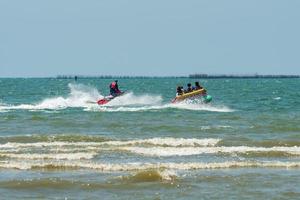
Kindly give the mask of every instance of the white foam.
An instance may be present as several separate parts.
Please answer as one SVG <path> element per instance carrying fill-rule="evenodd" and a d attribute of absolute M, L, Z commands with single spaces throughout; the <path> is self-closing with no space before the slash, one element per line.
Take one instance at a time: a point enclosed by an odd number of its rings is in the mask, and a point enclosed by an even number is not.
<path fill-rule="evenodd" d="M 96 111 L 113 112 L 137 112 L 146 111 L 155 110 L 159 110 L 167 108 L 167 107 L 163 105 L 161 106 L 138 106 L 128 107 L 124 106 L 116 107 L 98 107 L 92 111 Z"/>
<path fill-rule="evenodd" d="M 120 106 L 139 105 L 154 105 L 161 104 L 162 100 L 162 97 L 160 96 L 155 96 L 147 94 L 138 96 L 139 95 L 135 95 L 131 92 L 130 92 L 121 96 L 110 101 L 106 106 Z"/>
<path fill-rule="evenodd" d="M 163 156 L 161 157 L 168 156 L 185 156 L 194 155 L 206 154 L 229 153 L 229 154 L 236 153 L 249 153 L 272 152 L 279 152 L 286 153 L 292 155 L 300 155 L 300 147 L 270 147 L 272 148 L 258 147 L 237 146 L 235 147 L 175 147 L 120 147 L 119 149 L 124 151 L 128 151 L 132 153 L 144 155 L 149 156 L 159 156 L 157 157 Z"/>
<path fill-rule="evenodd" d="M 202 103 L 198 101 L 196 101 L 196 103 L 191 102 L 187 101 L 183 101 L 183 102 L 176 103 L 174 104 L 170 104 L 170 107 L 175 108 L 189 110 L 203 111 L 220 112 L 233 112 L 236 111 L 225 106 L 209 104 Z"/>
<path fill-rule="evenodd" d="M 46 154 L 42 154 L 32 153 L 22 154 L 4 153 L 0 153 L 0 157 L 14 158 L 19 159 L 33 160 L 40 159 L 45 159 L 64 160 L 74 160 L 87 159 L 91 159 L 96 155 L 98 155 L 94 152 L 92 153 L 70 153 L 64 154 L 64 153 Z"/>
<path fill-rule="evenodd" d="M 93 145 L 97 145 L 100 143 L 92 142 L 45 142 L 27 143 L 17 143 L 7 142 L 9 143 L 2 144 L 1 143 L 0 148 L 13 148 L 36 147 L 47 147 L 56 146 L 60 147 L 65 146 L 84 146 Z"/>
<path fill-rule="evenodd" d="M 192 104 L 182 103 L 179 103 L 175 104 L 165 104 L 161 105 L 143 106 L 139 106 L 129 107 L 125 106 L 115 107 L 109 107 L 105 106 L 97 107 L 91 107 L 85 110 L 88 111 L 95 111 L 114 112 L 136 112 L 147 111 L 154 110 L 152 111 L 158 110 L 171 109 L 169 108 L 177 109 L 188 110 L 201 111 L 220 112 L 232 112 L 236 111 L 225 106 L 219 106 L 204 104 Z"/>
<path fill-rule="evenodd" d="M 300 147 L 296 146 L 292 147 L 279 146 L 269 147 L 260 147 L 238 146 L 215 146 L 221 141 L 220 139 L 210 138 L 199 139 L 195 138 L 151 138 L 147 139 L 143 139 L 123 141 L 121 140 L 98 142 L 47 142 L 25 143 L 10 143 L 10 142 L 0 145 L 0 153 L 11 153 L 21 152 L 25 150 L 31 152 L 40 151 L 41 148 L 49 152 L 63 152 L 71 154 L 79 151 L 79 152 L 83 153 L 99 151 L 126 151 L 137 154 L 148 156 L 184 156 L 204 154 L 217 154 L 221 153 L 232 154 L 241 153 L 239 154 L 256 153 L 269 153 L 276 152 L 285 153 L 291 155 L 300 155 Z"/>
<path fill-rule="evenodd" d="M 99 99 L 103 98 L 103 96 L 98 92 L 96 88 L 91 87 L 81 84 L 71 84 L 71 82 L 68 86 L 70 90 L 70 94 L 66 97 L 62 97 L 62 96 L 52 98 L 48 98 L 36 104 L 32 104 L 10 105 L 0 105 L 0 110 L 16 110 L 20 109 L 29 110 L 38 110 L 51 109 L 55 110 L 64 109 L 70 107 L 88 107 L 89 105 L 90 104 L 86 103 L 91 101 L 95 102 Z"/>
<path fill-rule="evenodd" d="M 132 145 L 147 144 L 151 145 L 168 146 L 178 147 L 181 146 L 214 146 L 221 140 L 219 139 L 210 138 L 202 139 L 197 139 L 193 138 L 189 139 L 183 138 L 174 138 L 168 137 L 170 138 L 159 138 L 143 139 L 139 140 L 121 141 L 112 141 L 104 142 L 105 144 L 114 145 L 119 145 L 117 146 L 126 145 Z"/>
<path fill-rule="evenodd" d="M 174 179 L 174 178 L 179 176 L 177 174 L 174 170 L 170 169 L 165 170 L 159 171 L 159 173 L 162 178 L 162 180 L 170 181 Z"/>
<path fill-rule="evenodd" d="M 300 168 L 300 162 L 294 162 L 266 161 L 262 162 L 254 161 L 244 161 L 236 162 L 238 161 L 219 162 L 205 163 L 197 162 L 187 163 L 189 162 L 181 163 L 122 163 L 118 164 L 85 162 L 82 161 L 78 162 L 79 161 L 72 162 L 74 161 L 66 162 L 68 161 L 61 162 L 45 161 L 41 162 L 5 161 L 0 162 L 0 168 L 12 168 L 26 170 L 34 168 L 46 168 L 50 167 L 59 168 L 81 168 L 92 169 L 101 171 L 105 172 L 128 171 L 159 169 L 188 170 L 211 169 L 239 168 L 259 167 L 264 168 Z"/>
<path fill-rule="evenodd" d="M 46 147 L 64 147 L 68 146 L 79 147 L 90 147 L 108 145 L 116 146 L 133 145 L 144 145 L 142 144 L 152 145 L 177 146 L 213 146 L 217 144 L 220 140 L 221 139 L 209 138 L 199 139 L 193 138 L 187 139 L 189 138 L 174 138 L 168 137 L 166 138 L 155 138 L 143 139 L 123 141 L 121 140 L 110 141 L 98 142 L 65 142 L 61 141 L 49 142 L 22 143 L 17 143 L 9 142 L 4 144 L 0 144 L 0 150 L 3 149 L 8 149 L 24 148 L 33 147 L 37 148 Z"/>
<path fill-rule="evenodd" d="M 218 129 L 232 128 L 232 126 L 220 125 L 216 125 L 218 126 L 200 126 L 200 129 L 203 130 Z"/>
<path fill-rule="evenodd" d="M 32 111 L 36 111 L 45 110 L 45 112 L 49 112 L 49 110 L 58 110 L 65 109 L 71 107 L 79 107 L 84 108 L 85 111 L 93 111 L 116 112 L 134 112 L 154 110 L 160 110 L 172 108 L 175 109 L 193 110 L 200 111 L 223 112 L 233 112 L 235 111 L 225 106 L 209 104 L 205 104 L 200 100 L 188 100 L 174 104 L 168 103 L 162 105 L 162 97 L 158 95 L 152 95 L 148 94 L 142 95 L 136 95 L 131 92 L 119 97 L 114 99 L 104 106 L 100 106 L 96 104 L 96 101 L 103 98 L 96 88 L 88 86 L 81 84 L 71 84 L 71 82 L 68 86 L 70 90 L 69 95 L 65 97 L 61 96 L 50 98 L 45 99 L 39 103 L 33 104 L 9 105 L 4 104 L 0 104 L 0 112 L 6 112 L 9 110 L 16 110 L 20 109 Z M 93 102 L 95 103 L 88 103 Z"/>
<path fill-rule="evenodd" d="M 2 103 L 2 100 L 0 100 L 0 113 L 8 112 L 5 108 L 9 105 Z"/>

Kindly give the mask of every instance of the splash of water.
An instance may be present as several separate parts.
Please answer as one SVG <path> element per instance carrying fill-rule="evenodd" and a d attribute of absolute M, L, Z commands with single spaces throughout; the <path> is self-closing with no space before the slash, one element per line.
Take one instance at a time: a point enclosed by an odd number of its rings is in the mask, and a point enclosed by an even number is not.
<path fill-rule="evenodd" d="M 195 104 L 195 103 L 180 102 L 175 104 L 170 103 L 157 105 L 133 106 L 124 105 L 116 107 L 115 105 L 114 107 L 108 106 L 95 107 L 91 107 L 86 111 L 95 111 L 114 112 L 138 112 L 154 110 L 175 109 L 189 110 L 198 111 L 222 112 L 232 112 L 236 111 L 232 109 L 225 106 L 199 103 Z"/>
<path fill-rule="evenodd" d="M 6 112 L 10 110 L 16 110 L 20 109 L 27 110 L 58 110 L 77 107 L 84 108 L 85 111 L 93 111 L 100 112 L 98 111 L 111 112 L 137 112 L 153 110 L 174 109 L 193 110 L 200 111 L 223 112 L 232 112 L 235 111 L 225 106 L 206 104 L 199 100 L 189 100 L 174 104 L 170 103 L 162 103 L 162 97 L 157 95 L 152 95 L 148 94 L 142 95 L 136 95 L 131 92 L 114 99 L 104 106 L 100 106 L 96 104 L 97 100 L 104 98 L 98 91 L 97 89 L 93 87 L 80 84 L 71 84 L 71 82 L 68 86 L 71 92 L 65 97 L 60 96 L 58 97 L 44 99 L 44 100 L 38 103 L 34 104 L 8 105 L 1 103 L 0 106 L 0 112 Z"/>
<path fill-rule="evenodd" d="M 64 109 L 70 107 L 86 107 L 88 106 L 87 102 L 90 101 L 94 101 L 94 102 L 98 99 L 103 98 L 103 96 L 98 92 L 96 88 L 91 87 L 81 84 L 73 84 L 69 83 L 68 86 L 70 90 L 69 96 L 65 97 L 59 96 L 60 97 L 49 98 L 45 99 L 42 101 L 36 104 L 32 104 L 10 105 L 0 105 L 0 110 L 16 110 L 20 109 L 29 110 L 42 110 L 46 109 L 55 110 Z"/>
<path fill-rule="evenodd" d="M 194 99 L 196 100 L 189 100 L 174 104 L 172 104 L 168 105 L 173 108 L 189 110 L 205 111 L 218 112 L 232 112 L 236 111 L 232 109 L 225 106 L 221 105 L 208 104 L 204 103 L 200 100 Z"/>
<path fill-rule="evenodd" d="M 134 106 L 143 105 L 157 105 L 161 104 L 162 100 L 162 98 L 161 96 L 157 96 L 147 95 L 149 94 L 139 96 L 135 95 L 131 92 L 129 92 L 124 95 L 120 96 L 121 97 L 116 98 L 109 102 L 107 106 L 125 106 L 136 105 Z"/>

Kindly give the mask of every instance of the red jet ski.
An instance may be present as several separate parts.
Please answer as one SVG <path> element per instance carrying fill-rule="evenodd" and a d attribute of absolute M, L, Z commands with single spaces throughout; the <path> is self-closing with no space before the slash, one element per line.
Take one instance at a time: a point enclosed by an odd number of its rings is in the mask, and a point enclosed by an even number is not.
<path fill-rule="evenodd" d="M 125 92 L 121 92 L 119 93 L 115 96 L 110 95 L 105 97 L 104 98 L 97 101 L 97 104 L 100 105 L 105 105 L 106 104 L 115 98 L 123 95 L 124 93 L 125 95 Z"/>

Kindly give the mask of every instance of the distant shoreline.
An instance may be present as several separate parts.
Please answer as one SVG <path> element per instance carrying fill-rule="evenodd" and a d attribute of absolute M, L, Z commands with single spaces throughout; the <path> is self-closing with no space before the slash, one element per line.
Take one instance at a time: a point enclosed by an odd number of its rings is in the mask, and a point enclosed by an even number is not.
<path fill-rule="evenodd" d="M 79 79 L 130 79 L 134 78 L 143 79 L 162 78 L 182 78 L 201 79 L 220 79 L 224 78 L 231 79 L 250 79 L 267 78 L 271 79 L 278 78 L 300 78 L 300 75 L 250 75 L 218 75 L 198 74 L 192 74 L 188 76 L 114 76 L 110 75 L 92 76 L 72 75 L 59 75 L 55 78 L 60 79 L 75 79 L 76 76 L 78 80 Z"/>
<path fill-rule="evenodd" d="M 155 79 L 172 78 L 176 78 L 197 79 L 277 79 L 296 78 L 300 78 L 300 75 L 225 75 L 218 75 L 198 74 L 190 74 L 192 75 L 184 76 L 123 76 L 103 75 L 96 76 L 76 75 L 59 75 L 55 77 L 0 77 L 0 79 L 12 79 L 16 78 L 25 79 L 31 79 L 29 78 L 36 79 L 44 79 L 42 78 L 51 79 L 75 79 L 76 76 L 78 80 L 79 79 Z"/>
<path fill-rule="evenodd" d="M 256 78 L 300 78 L 300 75 L 260 75 L 256 74 L 252 75 L 217 75 L 199 74 L 193 74 L 188 76 L 190 77 L 188 78 L 200 78 L 209 79 L 226 78 L 232 78 L 232 79 L 236 78 L 240 78 L 244 79 L 251 78 L 251 79 Z"/>

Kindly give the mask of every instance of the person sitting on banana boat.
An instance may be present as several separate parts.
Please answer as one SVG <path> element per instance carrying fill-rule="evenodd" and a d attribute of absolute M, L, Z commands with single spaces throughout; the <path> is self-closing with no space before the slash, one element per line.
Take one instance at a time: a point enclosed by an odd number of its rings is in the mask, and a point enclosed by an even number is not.
<path fill-rule="evenodd" d="M 176 96 L 180 96 L 185 93 L 184 92 L 184 91 L 182 86 L 178 86 L 177 89 L 177 90 Z"/>
<path fill-rule="evenodd" d="M 195 81 L 195 87 L 194 85 L 193 90 L 197 90 L 202 89 L 204 88 L 199 84 L 198 80 L 196 83 Z"/>
<path fill-rule="evenodd" d="M 206 95 L 206 89 L 201 86 L 198 81 L 196 83 L 195 81 L 195 86 L 193 87 L 193 91 L 198 90 L 204 89 L 203 90 L 203 94 Z"/>
<path fill-rule="evenodd" d="M 176 96 L 172 101 L 172 103 L 174 103 L 182 101 L 186 99 L 198 97 L 202 97 L 203 101 L 206 103 L 208 103 L 212 101 L 212 97 L 209 95 L 208 95 L 206 90 L 200 85 L 198 81 L 196 83 L 195 81 L 195 86 L 192 87 L 191 83 L 189 83 L 187 84 L 187 88 L 184 90 L 182 86 L 178 86 L 176 92 Z"/>
<path fill-rule="evenodd" d="M 203 89 L 204 93 L 202 94 L 206 94 L 206 90 L 200 85 L 198 81 L 196 83 L 195 81 L 195 86 L 192 87 L 191 83 L 189 83 L 187 84 L 187 88 L 185 89 L 184 90 L 182 86 L 178 86 L 177 89 L 176 96 L 180 96 L 184 94 L 187 94 L 194 91 Z"/>
<path fill-rule="evenodd" d="M 184 93 L 188 93 L 193 91 L 191 83 L 189 83 L 188 82 L 187 87 L 184 91 Z"/>
<path fill-rule="evenodd" d="M 196 83 L 195 81 L 195 86 L 192 87 L 191 83 L 189 83 L 188 82 L 187 87 L 184 91 L 182 87 L 183 86 L 178 86 L 177 89 L 177 95 L 182 95 L 184 92 L 184 94 L 192 92 L 196 90 L 205 89 L 199 84 L 198 80 Z"/>

